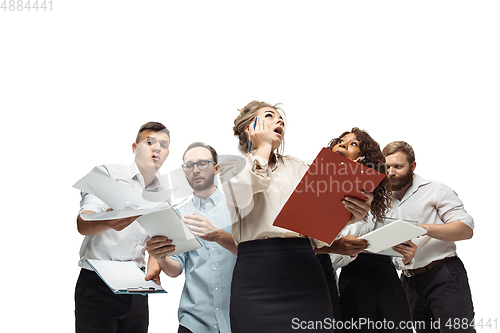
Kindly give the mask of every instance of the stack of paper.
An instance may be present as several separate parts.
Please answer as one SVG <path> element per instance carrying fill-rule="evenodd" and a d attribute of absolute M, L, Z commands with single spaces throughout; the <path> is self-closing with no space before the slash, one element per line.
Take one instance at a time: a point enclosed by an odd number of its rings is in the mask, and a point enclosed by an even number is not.
<path fill-rule="evenodd" d="M 93 221 L 117 219 L 142 215 L 136 220 L 151 237 L 158 236 L 164 236 L 172 240 L 172 244 L 175 245 L 175 252 L 171 253 L 170 256 L 200 248 L 201 244 L 190 231 L 177 213 L 174 206 L 172 206 L 167 202 L 160 202 L 146 200 L 141 191 L 124 182 L 115 181 L 103 171 L 96 167 L 88 174 L 72 186 L 85 192 L 95 195 L 113 209 L 112 211 L 90 214 L 81 214 L 81 218 L 87 221 Z M 173 191 L 162 191 L 168 193 Z"/>

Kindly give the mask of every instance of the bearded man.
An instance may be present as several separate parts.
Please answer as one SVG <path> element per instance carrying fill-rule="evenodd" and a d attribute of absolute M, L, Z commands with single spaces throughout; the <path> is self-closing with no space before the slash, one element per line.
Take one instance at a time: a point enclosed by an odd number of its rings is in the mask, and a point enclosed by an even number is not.
<path fill-rule="evenodd" d="M 472 218 L 465 210 L 462 202 L 451 188 L 438 182 L 425 179 L 414 173 L 416 166 L 414 150 L 407 142 L 396 141 L 389 144 L 383 149 L 388 171 L 389 187 L 393 192 L 392 208 L 388 215 L 394 218 L 418 221 L 418 226 L 426 230 L 426 234 L 413 241 L 417 246 L 412 269 L 404 270 L 401 278 L 410 308 L 412 320 L 425 322 L 425 326 L 414 328 L 419 332 L 457 332 L 456 327 L 460 327 L 460 332 L 475 332 L 473 320 L 474 316 L 472 299 L 466 271 L 461 260 L 457 256 L 455 242 L 472 238 L 474 223 Z"/>
<path fill-rule="evenodd" d="M 178 312 L 179 324 L 178 333 L 230 333 L 229 311 L 230 291 L 233 270 L 236 260 L 237 248 L 230 233 L 231 229 L 231 222 L 230 215 L 223 192 L 215 186 L 214 179 L 219 172 L 218 157 L 214 148 L 201 142 L 195 142 L 186 149 L 183 158 L 184 162 L 182 166 L 187 180 L 193 190 L 193 198 L 184 205 L 178 208 L 178 212 L 195 236 L 200 238 L 201 248 L 170 257 L 167 255 L 175 251 L 175 245 L 165 237 L 153 237 L 147 244 L 147 249 L 150 255 L 157 259 L 160 268 L 171 277 L 177 277 L 185 270 L 185 281 Z"/>

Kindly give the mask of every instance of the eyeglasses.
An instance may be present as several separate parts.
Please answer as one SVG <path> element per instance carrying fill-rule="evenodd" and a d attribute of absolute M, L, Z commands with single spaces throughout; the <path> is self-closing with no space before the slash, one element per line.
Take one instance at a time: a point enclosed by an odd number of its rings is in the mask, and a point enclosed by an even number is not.
<path fill-rule="evenodd" d="M 204 170 L 208 168 L 211 163 L 215 165 L 215 163 L 214 161 L 204 160 L 200 160 L 200 161 L 193 163 L 193 162 L 182 164 L 182 167 L 185 172 L 192 172 L 194 169 L 195 164 L 197 166 L 199 170 Z"/>

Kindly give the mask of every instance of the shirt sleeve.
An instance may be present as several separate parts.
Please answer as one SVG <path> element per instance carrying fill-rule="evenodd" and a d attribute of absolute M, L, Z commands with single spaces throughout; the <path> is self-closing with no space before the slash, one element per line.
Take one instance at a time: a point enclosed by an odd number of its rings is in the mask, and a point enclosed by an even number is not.
<path fill-rule="evenodd" d="M 97 213 L 105 212 L 109 207 L 109 206 L 104 203 L 104 202 L 95 196 L 91 194 L 85 192 L 81 192 L 80 210 L 78 214 L 80 214 L 85 211 L 91 211 Z"/>
<path fill-rule="evenodd" d="M 80 209 L 79 214 L 85 211 L 91 211 L 97 213 L 104 212 L 110 207 L 101 200 L 95 196 L 89 193 L 81 191 L 80 194 L 81 194 Z M 97 167 L 109 175 L 109 171 L 103 164 Z"/>
<path fill-rule="evenodd" d="M 220 164 L 220 177 L 223 191 L 226 196 L 228 205 L 242 209 L 251 205 L 253 201 L 253 195 L 260 192 L 266 191 L 269 187 L 271 183 L 271 178 L 269 174 L 271 171 L 266 160 L 261 157 L 249 154 L 245 159 L 229 159 Z"/>
<path fill-rule="evenodd" d="M 460 221 L 468 225 L 472 229 L 474 229 L 474 222 L 472 216 L 467 213 L 462 202 L 457 195 L 452 189 L 447 186 L 443 184 L 440 184 L 436 187 L 435 192 L 436 199 L 435 204 L 436 208 L 441 219 L 444 223 L 448 223 L 454 221 Z"/>
<path fill-rule="evenodd" d="M 185 266 L 186 257 L 187 253 L 179 253 L 181 254 L 174 255 L 169 258 L 171 258 L 176 261 L 181 265 L 182 270 L 184 270 Z"/>
<path fill-rule="evenodd" d="M 339 239 L 347 235 L 352 235 L 359 236 L 367 233 L 365 226 L 367 222 L 361 221 L 355 223 L 345 226 L 338 235 L 335 240 Z M 344 255 L 332 253 L 330 256 L 334 269 L 340 268 L 346 266 L 351 262 L 357 258 L 357 256 Z"/>
<path fill-rule="evenodd" d="M 413 269 L 414 263 L 415 263 L 415 259 L 413 257 L 412 260 L 406 265 L 402 262 L 403 259 L 399 257 L 394 257 L 392 258 L 393 264 L 397 270 L 406 270 Z"/>

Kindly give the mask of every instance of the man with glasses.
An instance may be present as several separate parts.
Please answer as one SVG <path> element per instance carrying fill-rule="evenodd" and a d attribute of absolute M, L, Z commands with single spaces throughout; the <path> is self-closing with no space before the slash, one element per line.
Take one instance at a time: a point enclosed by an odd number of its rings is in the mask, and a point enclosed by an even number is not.
<path fill-rule="evenodd" d="M 178 311 L 179 325 L 178 333 L 210 333 L 215 332 L 230 333 L 229 311 L 230 288 L 233 269 L 236 260 L 237 248 L 230 233 L 231 227 L 230 215 L 223 192 L 215 186 L 214 180 L 219 171 L 219 166 L 217 162 L 217 154 L 214 148 L 201 142 L 195 142 L 188 147 L 183 156 L 184 164 L 182 165 L 187 181 L 194 190 L 192 199 L 178 209 L 179 214 L 196 237 L 200 238 L 201 248 L 170 257 L 167 256 L 174 251 L 175 245 L 165 237 L 153 237 L 147 244 L 147 250 L 158 262 L 161 268 L 168 276 L 177 277 L 185 270 L 185 282 Z"/>

